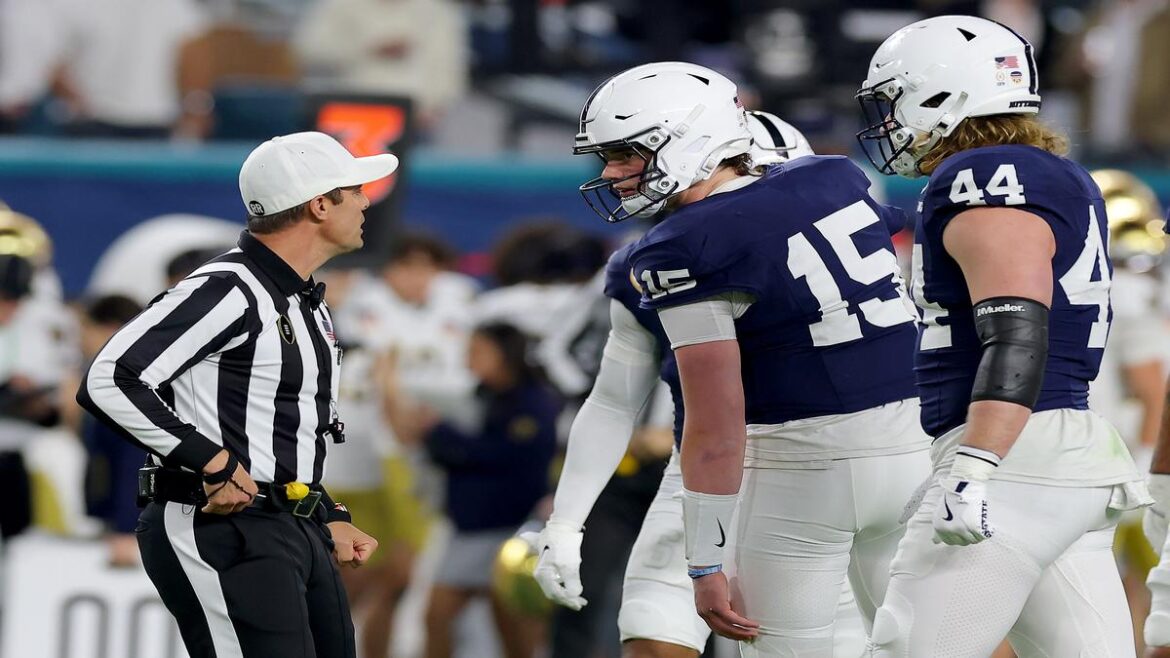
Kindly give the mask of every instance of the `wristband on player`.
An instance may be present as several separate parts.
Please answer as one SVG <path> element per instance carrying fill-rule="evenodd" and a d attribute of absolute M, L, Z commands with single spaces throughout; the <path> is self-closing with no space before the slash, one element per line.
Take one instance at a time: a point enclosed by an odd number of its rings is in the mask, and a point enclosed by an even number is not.
<path fill-rule="evenodd" d="M 235 455 L 228 451 L 228 458 L 225 467 L 219 471 L 202 475 L 202 479 L 204 483 L 212 485 L 222 484 L 229 481 L 239 465 L 239 462 Z"/>
<path fill-rule="evenodd" d="M 994 452 L 968 445 L 960 445 L 956 451 L 955 458 L 950 472 L 950 476 L 961 481 L 985 482 L 1000 464 L 1000 457 Z"/>
<path fill-rule="evenodd" d="M 688 575 L 691 579 L 695 579 L 712 574 L 722 572 L 722 564 L 718 564 L 707 567 L 702 567 L 698 568 L 688 567 Z"/>
<path fill-rule="evenodd" d="M 704 568 L 722 564 L 723 550 L 726 543 L 727 533 L 738 502 L 738 494 L 722 495 L 691 491 L 683 488 L 683 505 L 685 537 L 685 551 L 688 567 Z"/>

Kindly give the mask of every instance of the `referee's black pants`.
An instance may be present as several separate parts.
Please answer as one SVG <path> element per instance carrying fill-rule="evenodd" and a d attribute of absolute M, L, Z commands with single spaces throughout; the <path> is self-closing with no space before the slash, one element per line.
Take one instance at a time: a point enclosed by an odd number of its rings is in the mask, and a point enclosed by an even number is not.
<path fill-rule="evenodd" d="M 143 511 L 136 531 L 145 569 L 168 609 L 176 619 L 190 658 L 355 658 L 354 628 L 338 569 L 332 558 L 332 543 L 327 528 L 315 520 L 253 508 L 228 516 L 204 514 L 188 504 L 151 502 Z"/>

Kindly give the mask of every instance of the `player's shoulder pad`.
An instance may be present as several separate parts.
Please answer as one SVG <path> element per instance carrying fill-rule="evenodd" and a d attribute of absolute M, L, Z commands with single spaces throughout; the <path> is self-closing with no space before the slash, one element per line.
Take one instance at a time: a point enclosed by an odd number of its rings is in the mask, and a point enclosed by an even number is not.
<path fill-rule="evenodd" d="M 637 242 L 629 242 L 621 247 L 612 254 L 606 264 L 604 280 L 604 294 L 611 299 L 619 299 L 628 290 L 639 292 L 633 281 L 631 271 L 631 255 Z"/>
<path fill-rule="evenodd" d="M 895 235 L 910 225 L 909 213 L 901 207 L 884 204 L 879 204 L 879 214 L 885 227 L 891 236 Z"/>
<path fill-rule="evenodd" d="M 759 214 L 774 206 L 772 197 L 750 189 L 764 183 L 758 181 L 749 187 L 683 207 L 649 232 L 636 244 L 630 257 L 634 283 L 642 290 L 641 307 L 654 308 L 690 303 L 732 290 L 757 291 L 761 278 L 758 269 L 760 232 Z"/>
<path fill-rule="evenodd" d="M 1002 145 L 970 149 L 946 158 L 931 175 L 927 187 L 927 197 L 970 205 L 1004 205 L 1002 197 L 1009 196 L 1010 187 L 1028 182 L 1039 183 L 1052 178 L 1061 179 L 1067 176 L 1070 165 L 1069 161 L 1061 157 L 1034 147 L 1022 145 Z M 975 193 L 974 187 L 990 194 L 980 195 Z"/>
<path fill-rule="evenodd" d="M 931 175 L 924 194 L 925 206 L 932 211 L 924 218 L 928 221 L 935 217 L 945 219 L 969 207 L 992 206 L 1047 206 L 1054 201 L 1072 196 L 1095 196 L 1088 177 L 1081 167 L 1064 158 L 1031 146 L 1019 145 L 1002 145 L 972 149 L 947 157 Z"/>
<path fill-rule="evenodd" d="M 1031 146 L 1012 144 L 981 147 L 970 149 L 952 155 L 943 160 L 931 175 L 931 181 L 953 178 L 955 174 L 964 169 L 974 169 L 981 171 L 989 169 L 993 170 L 1003 164 L 1025 165 L 1034 169 L 1049 169 L 1063 161 L 1063 158 Z"/>
<path fill-rule="evenodd" d="M 812 155 L 798 158 L 776 166 L 774 170 L 778 173 L 794 176 L 798 175 L 803 176 L 844 176 L 847 180 L 859 182 L 865 186 L 869 187 L 869 180 L 861 169 L 848 157 L 839 155 Z"/>

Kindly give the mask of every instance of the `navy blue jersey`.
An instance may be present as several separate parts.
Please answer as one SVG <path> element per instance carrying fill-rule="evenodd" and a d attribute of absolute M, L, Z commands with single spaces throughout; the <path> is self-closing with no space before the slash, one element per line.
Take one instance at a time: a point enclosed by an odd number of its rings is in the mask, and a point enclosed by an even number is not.
<path fill-rule="evenodd" d="M 1108 225 L 1099 188 L 1080 165 L 1033 147 L 1012 145 L 973 149 L 947 158 L 933 173 L 921 196 L 921 216 L 915 237 L 913 294 L 920 309 L 920 343 L 916 366 L 924 430 L 936 437 L 964 423 L 982 348 L 975 330 L 970 296 L 961 269 L 943 248 L 943 233 L 949 221 L 964 210 L 980 206 L 1009 206 L 1038 215 L 1050 225 L 1057 246 L 1052 264 L 1054 285 L 1049 320 L 1049 354 L 1040 396 L 1034 411 L 1064 408 L 1087 409 L 1089 381 L 1096 377 L 1106 341 L 1110 318 L 1109 291 L 1112 269 L 1107 253 Z"/>
<path fill-rule="evenodd" d="M 748 293 L 755 303 L 736 321 L 748 424 L 775 424 L 802 418 L 855 412 L 915 396 L 912 367 L 915 336 L 912 309 L 905 295 L 886 220 L 890 212 L 868 196 L 869 179 L 846 158 L 810 156 L 770 168 L 759 180 L 741 189 L 714 195 L 682 207 L 646 234 L 633 248 L 633 272 L 643 290 L 642 305 L 651 309 L 689 303 L 732 292 Z"/>
<path fill-rule="evenodd" d="M 681 386 L 676 362 L 668 340 L 655 311 L 640 306 L 641 293 L 633 281 L 630 258 L 634 242 L 624 246 L 612 255 L 606 266 L 604 291 L 606 296 L 620 303 L 634 315 L 639 324 L 656 338 L 659 350 L 660 366 L 660 377 L 669 387 L 674 408 L 674 424 L 673 428 L 676 445 L 681 444 L 684 413 Z"/>

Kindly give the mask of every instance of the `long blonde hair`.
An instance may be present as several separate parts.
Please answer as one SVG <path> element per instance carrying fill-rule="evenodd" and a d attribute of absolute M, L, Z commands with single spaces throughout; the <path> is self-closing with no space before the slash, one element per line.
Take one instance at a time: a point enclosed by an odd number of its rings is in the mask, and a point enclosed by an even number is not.
<path fill-rule="evenodd" d="M 1057 155 L 1065 155 L 1068 151 L 1068 140 L 1066 136 L 1043 123 L 1035 115 L 1012 114 L 975 117 L 970 117 L 959 123 L 951 134 L 944 138 L 919 161 L 918 169 L 927 176 L 947 157 L 966 150 L 986 146 L 1015 144 L 1032 146 Z"/>

